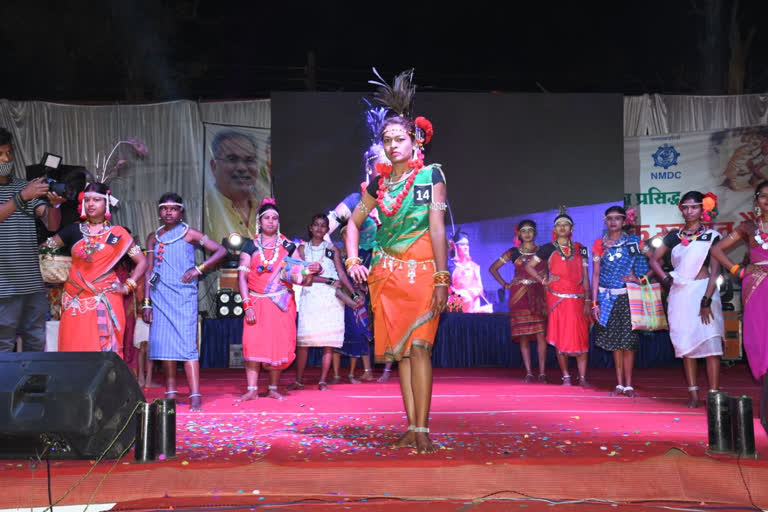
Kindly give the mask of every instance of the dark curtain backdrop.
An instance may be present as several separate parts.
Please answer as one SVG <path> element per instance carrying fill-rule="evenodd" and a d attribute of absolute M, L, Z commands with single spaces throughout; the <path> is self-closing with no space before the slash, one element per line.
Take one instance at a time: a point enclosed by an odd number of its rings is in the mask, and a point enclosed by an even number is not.
<path fill-rule="evenodd" d="M 551 209 L 561 203 L 571 206 L 608 202 L 623 199 L 623 100 L 620 94 L 543 94 L 440 93 L 418 92 L 415 113 L 428 117 L 434 124 L 435 136 L 428 148 L 427 161 L 444 163 L 453 213 L 457 224 Z M 311 214 L 331 210 L 347 193 L 358 191 L 362 175 L 362 155 L 370 142 L 364 119 L 363 93 L 274 92 L 272 96 L 272 156 L 276 196 L 281 209 L 281 230 L 288 235 L 303 235 Z"/>

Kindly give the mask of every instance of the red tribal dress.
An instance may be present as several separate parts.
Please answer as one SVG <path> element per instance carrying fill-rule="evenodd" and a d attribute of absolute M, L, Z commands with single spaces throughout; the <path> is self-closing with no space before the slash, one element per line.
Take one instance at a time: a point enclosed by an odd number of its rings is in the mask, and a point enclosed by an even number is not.
<path fill-rule="evenodd" d="M 68 279 L 64 286 L 59 334 L 59 351 L 113 351 L 123 356 L 123 337 L 125 330 L 125 321 L 123 297 L 115 288 L 120 283 L 114 267 L 134 244 L 133 237 L 122 227 L 105 224 L 101 233 L 94 235 L 89 233 L 86 223 L 75 223 L 63 229 L 57 234 L 71 250 L 72 262 Z"/>
<path fill-rule="evenodd" d="M 500 259 L 505 262 L 512 262 L 515 268 L 514 279 L 510 282 L 509 295 L 509 310 L 511 333 L 513 339 L 533 335 L 541 332 L 545 332 L 546 306 L 545 290 L 541 284 L 531 278 L 525 271 L 525 266 L 535 255 L 535 251 L 529 253 L 521 252 L 519 248 L 513 247 L 505 252 Z M 536 265 L 536 270 L 540 273 L 546 270 L 546 263 L 540 260 Z"/>
<path fill-rule="evenodd" d="M 584 313 L 585 296 L 584 279 L 584 269 L 588 264 L 588 250 L 578 242 L 571 242 L 570 249 L 562 250 L 556 241 L 540 247 L 536 254 L 535 259 L 546 262 L 550 278 L 557 275 L 557 279 L 551 280 L 547 287 L 546 298 L 548 317 L 546 339 L 561 353 L 572 355 L 587 353 L 589 346 L 589 319 Z"/>
<path fill-rule="evenodd" d="M 251 255 L 251 267 L 247 277 L 250 299 L 257 319 L 255 324 L 251 325 L 244 320 L 243 335 L 243 356 L 245 360 L 264 363 L 275 369 L 285 369 L 294 361 L 297 335 L 296 317 L 297 311 L 292 284 L 281 279 L 287 266 L 285 259 L 293 253 L 297 246 L 282 236 L 277 246 L 278 254 L 273 262 L 274 248 L 263 248 L 259 251 L 257 245 L 258 241 L 248 241 L 242 250 Z"/>

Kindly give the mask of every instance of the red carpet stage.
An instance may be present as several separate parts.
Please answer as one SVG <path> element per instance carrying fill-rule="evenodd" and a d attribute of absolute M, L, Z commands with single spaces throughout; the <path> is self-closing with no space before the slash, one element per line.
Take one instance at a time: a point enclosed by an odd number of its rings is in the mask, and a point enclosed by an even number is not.
<path fill-rule="evenodd" d="M 387 383 L 339 384 L 322 393 L 308 383 L 306 390 L 293 392 L 284 403 L 265 398 L 241 404 L 233 401 L 246 387 L 243 370 L 204 370 L 202 375 L 203 413 L 189 413 L 186 395 L 182 393 L 177 413 L 177 459 L 136 464 L 130 451 L 122 461 L 102 461 L 81 481 L 94 464 L 90 461 L 50 461 L 51 492 L 54 503 L 67 493 L 61 504 L 118 503 L 117 508 L 166 508 L 188 506 L 225 506 L 254 510 L 254 506 L 306 498 L 360 505 L 381 500 L 379 510 L 397 510 L 387 502 L 400 499 L 449 499 L 456 506 L 429 510 L 460 510 L 465 500 L 485 497 L 515 499 L 583 500 L 593 498 L 623 502 L 693 502 L 698 505 L 768 506 L 768 462 L 707 455 L 707 428 L 705 408 L 685 409 L 686 391 L 681 368 L 636 370 L 636 398 L 608 396 L 614 384 L 612 369 L 592 370 L 593 390 L 549 384 L 522 384 L 522 370 L 477 368 L 436 370 L 431 425 L 433 439 L 441 447 L 435 455 L 417 455 L 409 449 L 394 450 L 387 447 L 405 426 L 396 376 Z M 3 484 L 0 508 L 46 506 L 49 502 L 45 461 L 0 461 L 0 478 Z M 759 390 L 743 365 L 723 369 L 723 390 L 752 396 L 757 410 Z M 762 456 L 768 455 L 768 438 L 755 418 L 756 446 Z M 163 388 L 146 390 L 148 400 L 162 396 Z M 284 373 L 282 386 L 293 380 L 293 370 Z M 609 505 L 592 504 L 587 510 L 609 510 Z M 550 381 L 559 383 L 558 371 L 549 369 Z M 701 368 L 701 397 L 707 389 Z M 266 391 L 266 375 L 262 375 L 261 390 Z M 317 375 L 310 372 L 308 382 L 316 382 Z M 503 510 L 488 505 L 477 510 Z M 187 393 L 182 377 L 180 390 Z"/>

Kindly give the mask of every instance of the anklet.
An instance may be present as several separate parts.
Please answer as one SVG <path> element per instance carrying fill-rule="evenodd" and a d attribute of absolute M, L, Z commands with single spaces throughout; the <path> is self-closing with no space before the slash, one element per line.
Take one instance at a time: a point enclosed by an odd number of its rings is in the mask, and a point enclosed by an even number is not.
<path fill-rule="evenodd" d="M 319 380 L 318 385 L 326 385 L 328 384 L 324 381 L 320 381 Z"/>
<path fill-rule="evenodd" d="M 386 369 L 386 368 L 382 371 L 386 372 L 390 372 L 393 370 L 389 369 Z"/>
<path fill-rule="evenodd" d="M 364 373 L 368 373 L 371 372 L 371 369 L 364 369 Z"/>
<path fill-rule="evenodd" d="M 272 391 L 276 391 L 278 388 L 278 386 L 276 385 L 270 385 L 269 384 L 268 389 Z"/>
<path fill-rule="evenodd" d="M 624 391 L 628 388 L 622 385 L 617 385 L 615 388 L 615 389 L 623 392 Z"/>
<path fill-rule="evenodd" d="M 250 391 L 256 391 L 258 390 L 258 386 L 247 386 L 247 390 Z"/>
<path fill-rule="evenodd" d="M 175 390 L 169 390 L 171 391 L 167 391 L 166 390 L 165 395 L 175 394 L 178 392 Z"/>
<path fill-rule="evenodd" d="M 692 392 L 700 390 L 698 386 L 689 386 L 688 389 L 688 391 Z"/>
<path fill-rule="evenodd" d="M 627 386 L 622 390 L 627 391 L 634 391 L 634 388 L 631 386 Z"/>
<path fill-rule="evenodd" d="M 195 397 L 199 397 L 203 396 L 199 393 L 194 393 L 196 394 L 191 394 L 190 393 L 189 398 Z"/>
<path fill-rule="evenodd" d="M 408 427 L 408 431 L 415 431 L 416 427 L 415 425 L 409 425 Z"/>
<path fill-rule="evenodd" d="M 430 431 L 428 427 L 414 427 L 413 431 L 417 433 L 429 433 Z"/>
<path fill-rule="evenodd" d="M 710 389 L 709 392 L 719 392 L 719 389 Z"/>

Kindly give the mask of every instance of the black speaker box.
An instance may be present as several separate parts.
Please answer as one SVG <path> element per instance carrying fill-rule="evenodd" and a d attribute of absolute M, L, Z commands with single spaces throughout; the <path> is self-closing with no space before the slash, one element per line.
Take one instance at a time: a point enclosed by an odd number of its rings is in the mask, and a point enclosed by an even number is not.
<path fill-rule="evenodd" d="M 96 459 L 106 451 L 105 458 L 116 458 L 130 447 L 136 434 L 136 417 L 131 415 L 138 402 L 144 402 L 145 398 L 136 380 L 122 359 L 113 352 L 99 352 L 33 353 L 0 353 L 0 458 L 13 459 L 45 456 L 54 459 Z"/>

